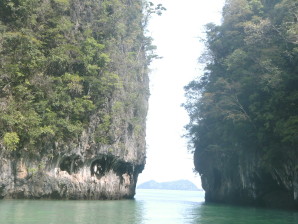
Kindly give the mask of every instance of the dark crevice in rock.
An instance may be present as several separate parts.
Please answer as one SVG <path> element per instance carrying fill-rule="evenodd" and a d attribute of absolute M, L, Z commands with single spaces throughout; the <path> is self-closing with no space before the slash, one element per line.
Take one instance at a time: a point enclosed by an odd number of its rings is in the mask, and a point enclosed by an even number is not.
<path fill-rule="evenodd" d="M 94 161 L 93 161 L 91 165 L 91 175 L 94 176 L 94 175 L 99 178 L 104 175 L 105 171 L 106 171 L 104 165 L 103 167 L 104 163 L 99 159 L 98 159 Z"/>
<path fill-rule="evenodd" d="M 130 135 L 131 137 L 133 133 L 133 129 L 134 129 L 132 124 L 130 123 L 129 122 L 127 129 L 129 137 Z"/>
<path fill-rule="evenodd" d="M 67 158 L 64 158 L 60 164 L 60 169 L 63 171 L 67 171 L 70 175 L 71 171 L 71 158 L 69 157 L 65 157 Z"/>
<path fill-rule="evenodd" d="M 129 176 L 129 180 L 130 182 L 133 180 L 131 180 L 133 173 L 133 168 L 132 164 L 131 164 L 127 162 L 121 161 L 120 160 L 118 161 L 114 164 L 113 170 L 120 178 L 121 185 L 124 181 L 123 175 L 126 174 Z"/>
<path fill-rule="evenodd" d="M 51 199 L 61 199 L 61 196 L 57 190 L 56 190 L 52 192 L 50 196 Z"/>
<path fill-rule="evenodd" d="M 119 160 L 114 163 L 113 169 L 118 176 L 120 176 L 126 173 L 131 174 L 133 173 L 133 167 L 131 163 L 126 162 Z"/>
<path fill-rule="evenodd" d="M 102 155 L 91 163 L 90 171 L 92 176 L 96 175 L 98 177 L 104 176 L 105 174 L 111 170 L 115 159 L 114 160 L 114 156 L 108 155 Z"/>
<path fill-rule="evenodd" d="M 129 175 L 133 174 L 133 166 L 131 163 L 120 160 L 111 155 L 102 155 L 91 163 L 90 171 L 92 176 L 97 176 L 95 177 L 100 178 L 103 176 L 111 170 L 119 176 L 122 183 L 122 175 L 126 173 Z"/>
<path fill-rule="evenodd" d="M 2 184 L 0 187 L 0 199 L 3 199 L 4 198 L 3 194 L 5 187 L 6 186 Z"/>
<path fill-rule="evenodd" d="M 68 157 L 63 158 L 60 164 L 60 169 L 69 173 L 69 174 L 76 173 L 83 167 L 83 163 L 82 159 L 79 156 L 71 157 L 70 156 Z"/>

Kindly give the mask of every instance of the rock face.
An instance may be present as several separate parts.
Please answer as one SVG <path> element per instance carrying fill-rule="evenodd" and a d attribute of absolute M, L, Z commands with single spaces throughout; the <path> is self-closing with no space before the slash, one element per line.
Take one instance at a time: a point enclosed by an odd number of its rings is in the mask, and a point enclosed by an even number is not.
<path fill-rule="evenodd" d="M 27 157 L 24 153 L 22 156 L 10 154 L 2 151 L 0 162 L 0 198 L 38 198 L 69 199 L 111 199 L 132 198 L 135 193 L 135 188 L 139 172 L 143 170 L 145 162 L 145 125 L 139 132 L 137 137 L 129 131 L 130 126 L 127 122 L 127 128 L 122 131 L 119 137 L 123 138 L 120 143 L 120 139 L 111 145 L 102 145 L 94 143 L 94 135 L 92 126 L 96 125 L 95 124 L 96 117 L 94 117 L 88 129 L 84 131 L 77 145 L 60 146 L 56 143 L 56 148 L 50 149 L 55 152 L 49 156 L 49 149 L 46 150 L 44 155 L 33 157 Z"/>
<path fill-rule="evenodd" d="M 194 160 L 196 169 L 201 175 L 203 187 L 206 192 L 206 201 L 255 205 L 298 209 L 298 153 L 297 148 L 298 142 L 297 89 L 298 85 L 297 66 L 297 41 L 289 36 L 286 40 L 282 36 L 288 36 L 292 29 L 297 31 L 297 20 L 287 16 L 292 13 L 294 8 L 297 12 L 296 1 L 281 0 L 275 1 L 258 1 L 258 9 L 262 10 L 262 17 L 256 7 L 256 1 L 246 0 L 228 0 L 224 5 L 222 13 L 222 21 L 221 25 L 207 24 L 205 45 L 207 50 L 202 56 L 206 63 L 205 68 L 200 77 L 192 81 L 185 87 L 187 99 L 185 107 L 190 116 L 190 122 L 186 127 L 191 148 L 195 149 Z M 278 81 L 273 85 L 263 82 L 268 77 L 277 77 L 273 67 L 280 71 Z M 270 49 L 276 49 L 276 55 L 265 53 Z M 283 57 L 284 52 L 288 52 L 294 59 Z M 259 31 L 264 32 L 262 38 L 256 36 Z M 266 64 L 269 60 L 271 64 L 264 70 Z M 276 26 L 281 33 L 276 35 Z M 292 27 L 284 24 L 294 24 Z M 260 26 L 261 23 L 269 25 Z M 256 18 L 260 19 L 256 24 Z"/>
<path fill-rule="evenodd" d="M 264 168 L 262 162 L 257 154 L 251 153 L 242 154 L 233 152 L 206 152 L 200 153 L 196 152 L 194 156 L 196 170 L 200 173 L 202 181 L 202 186 L 206 193 L 205 196 L 206 201 L 211 202 L 218 202 L 240 204 L 261 206 L 283 208 L 298 208 L 298 176 L 297 169 L 294 169 L 295 165 L 297 168 L 297 158 L 290 158 L 281 165 L 273 169 L 268 168 Z"/>
<path fill-rule="evenodd" d="M 18 62 L 22 57 L 15 62 L 9 55 L 9 35 L 0 41 L 1 67 L 5 67 L 8 72 L 0 72 L 0 77 L 14 79 L 8 70 L 11 63 L 16 67 L 23 65 L 18 69 L 24 73 L 16 85 L 26 86 L 26 93 L 20 91 L 17 96 L 12 85 L 1 82 L 0 97 L 0 132 L 0 199 L 13 198 L 37 199 L 41 198 L 60 199 L 118 199 L 134 197 L 137 179 L 145 164 L 146 145 L 145 138 L 145 126 L 148 106 L 149 82 L 147 71 L 149 60 L 145 48 L 150 47 L 150 40 L 145 37 L 143 32 L 142 17 L 143 1 L 120 1 L 84 0 L 44 1 L 31 1 L 29 6 L 26 0 L 17 4 L 4 3 L 1 9 L 7 16 L 0 15 L 0 23 L 11 33 L 15 32 L 14 38 L 24 37 L 17 32 L 22 28 L 31 35 L 33 42 L 29 50 L 35 47 L 39 57 L 43 57 L 40 65 L 31 70 L 28 65 L 31 59 L 22 64 Z M 35 24 L 18 22 L 31 16 L 36 19 Z M 11 13 L 20 8 L 26 8 L 20 16 Z M 35 119 L 35 124 L 30 123 L 28 110 Z M 10 109 L 9 105 L 14 105 L 15 101 L 19 107 Z M 30 95 L 30 100 L 26 101 L 25 94 Z M 15 137 L 3 139 L 5 135 Z M 36 88 L 42 94 L 38 96 Z M 15 7 L 12 11 L 9 7 Z M 24 101 L 27 106 L 23 106 Z"/>
<path fill-rule="evenodd" d="M 84 132 L 78 145 L 66 146 L 56 149 L 59 153 L 54 153 L 54 157 L 48 156 L 47 154 L 34 158 L 24 156 L 15 158 L 13 155 L 2 153 L 0 161 L 0 198 L 25 198 L 34 199 L 41 198 L 64 199 L 110 199 L 133 198 L 138 175 L 143 170 L 145 162 L 145 150 L 144 129 L 142 137 L 135 139 L 134 136 L 125 135 L 121 136 L 128 139 L 122 145 L 123 148 L 119 148 L 119 144 L 101 146 L 90 141 L 92 133 L 92 127 Z"/>

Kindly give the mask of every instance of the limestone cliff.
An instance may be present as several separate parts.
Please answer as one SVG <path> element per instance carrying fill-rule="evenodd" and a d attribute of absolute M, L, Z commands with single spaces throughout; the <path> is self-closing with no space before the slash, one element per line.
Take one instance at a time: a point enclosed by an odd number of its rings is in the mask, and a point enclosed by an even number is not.
<path fill-rule="evenodd" d="M 22 156 L 21 158 L 2 153 L 0 161 L 0 169 L 1 173 L 0 178 L 0 194 L 1 198 L 28 198 L 77 199 L 111 199 L 132 198 L 135 193 L 135 188 L 139 172 L 143 170 L 145 162 L 145 141 L 141 139 L 137 140 L 134 137 L 124 133 L 121 137 L 126 138 L 121 149 L 118 144 L 101 146 L 92 142 L 92 128 L 89 128 L 89 132 L 85 130 L 78 144 L 63 146 L 51 149 L 52 151 L 56 151 L 53 157 L 46 154 L 33 158 Z"/>
<path fill-rule="evenodd" d="M 206 53 L 200 58 L 206 63 L 205 70 L 201 77 L 191 82 L 186 88 L 187 101 L 185 106 L 190 116 L 190 122 L 187 126 L 188 136 L 195 153 L 195 165 L 202 178 L 203 187 L 206 192 L 206 200 L 211 201 L 260 205 L 280 207 L 293 207 L 298 208 L 298 155 L 297 151 L 298 139 L 298 121 L 297 104 L 298 100 L 297 45 L 297 25 L 297 1 L 293 0 L 264 1 L 238 0 L 228 0 L 223 7 L 222 20 L 220 25 L 206 24 Z"/>
<path fill-rule="evenodd" d="M 198 170 L 201 176 L 202 186 L 205 191 L 205 199 L 209 202 L 219 202 L 262 206 L 284 208 L 297 208 L 298 204 L 298 176 L 297 169 L 293 168 L 297 166 L 297 158 L 290 158 L 286 161 L 283 161 L 283 165 L 271 169 L 269 168 L 264 168 L 261 158 L 259 155 L 252 153 L 218 152 L 205 151 L 204 153 L 196 152 L 194 156 L 196 170 Z"/>
<path fill-rule="evenodd" d="M 0 27 L 1 31 L 0 44 L 0 170 L 0 198 L 27 198 L 80 199 L 113 199 L 130 198 L 134 196 L 137 179 L 145 164 L 146 145 L 145 140 L 145 129 L 149 92 L 147 69 L 151 56 L 147 49 L 151 50 L 150 39 L 144 36 L 143 11 L 143 1 L 66 0 L 27 0 L 11 2 L 3 1 L 0 5 Z"/>

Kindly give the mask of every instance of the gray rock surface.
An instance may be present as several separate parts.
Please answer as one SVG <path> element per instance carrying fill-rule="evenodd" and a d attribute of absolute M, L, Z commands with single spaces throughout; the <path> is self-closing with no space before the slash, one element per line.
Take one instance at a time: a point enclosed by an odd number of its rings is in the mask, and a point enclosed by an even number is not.
<path fill-rule="evenodd" d="M 62 139 L 64 136 L 36 144 L 33 149 L 26 148 L 26 143 L 12 150 L 6 149 L 0 140 L 0 198 L 21 198 L 36 199 L 40 198 L 61 199 L 112 199 L 133 198 L 139 173 L 143 170 L 145 163 L 146 146 L 145 137 L 145 127 L 148 105 L 149 89 L 148 66 L 151 59 L 147 59 L 146 48 L 151 45 L 143 33 L 144 29 L 142 22 L 142 1 L 124 1 L 118 2 L 94 1 L 90 7 L 91 1 L 74 0 L 67 4 L 61 3 L 63 7 L 68 7 L 69 20 L 73 22 L 71 36 L 83 35 L 82 32 L 94 31 L 94 35 L 99 39 L 103 38 L 104 52 L 109 59 L 109 64 L 105 67 L 106 80 L 98 90 L 100 97 L 92 99 L 96 107 L 83 123 L 78 136 Z M 40 1 L 50 8 L 55 6 L 52 10 L 58 10 L 54 1 Z M 108 16 L 106 11 L 117 16 L 106 18 L 101 20 L 101 16 Z M 101 71 L 94 74 L 103 75 Z M 44 72 L 42 67 L 40 73 Z M 102 6 L 106 4 L 106 9 Z M 58 5 L 60 1 L 56 1 Z"/>
<path fill-rule="evenodd" d="M 116 114 L 109 112 L 112 116 L 110 128 L 108 135 L 110 142 L 106 144 L 96 141 L 97 135 L 96 128 L 100 127 L 101 119 L 100 112 L 92 115 L 88 127 L 85 129 L 76 142 L 46 142 L 43 147 L 35 153 L 23 149 L 16 152 L 10 152 L 0 147 L 0 198 L 21 198 L 36 199 L 40 198 L 59 199 L 118 199 L 133 198 L 135 194 L 136 183 L 139 174 L 144 169 L 146 152 L 145 131 L 145 127 L 148 105 L 148 90 L 149 82 L 147 73 L 141 73 L 142 79 L 130 80 L 136 87 L 130 89 L 125 92 L 121 92 L 114 96 L 106 106 L 108 111 L 112 111 L 113 105 L 120 100 L 129 97 L 130 92 L 137 92 L 142 87 L 147 91 L 139 92 L 138 97 L 135 104 L 128 105 L 121 111 Z"/>
<path fill-rule="evenodd" d="M 52 150 L 58 153 L 52 153 L 53 157 L 47 154 L 36 156 L 35 158 L 17 155 L 6 154 L 3 150 L 0 160 L 0 198 L 24 198 L 35 199 L 40 198 L 63 199 L 111 199 L 132 198 L 135 193 L 135 188 L 139 172 L 143 170 L 145 162 L 145 149 L 144 130 L 141 138 L 139 135 L 137 140 L 134 136 L 122 136 L 128 139 L 124 142 L 117 142 L 112 145 L 99 145 L 92 141 L 92 131 L 84 133 L 77 145 L 69 146 L 58 146 Z M 120 144 L 123 148 L 118 148 Z"/>
<path fill-rule="evenodd" d="M 297 195 L 298 189 L 298 181 L 297 164 L 297 158 L 290 158 L 286 161 L 280 161 L 282 165 L 273 164 L 272 168 L 269 167 L 265 168 L 257 153 L 247 152 L 248 153 L 226 152 L 218 152 L 206 151 L 202 153 L 195 152 L 194 158 L 196 170 L 200 173 L 202 181 L 202 186 L 206 193 L 205 196 L 206 201 L 252 205 L 282 208 L 298 208 L 298 199 Z"/>

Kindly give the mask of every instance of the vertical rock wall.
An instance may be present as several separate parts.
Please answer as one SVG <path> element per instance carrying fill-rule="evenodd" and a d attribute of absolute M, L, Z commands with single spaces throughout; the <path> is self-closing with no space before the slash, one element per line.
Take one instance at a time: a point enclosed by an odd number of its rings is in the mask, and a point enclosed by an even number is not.
<path fill-rule="evenodd" d="M 139 173 L 143 170 L 145 163 L 145 123 L 141 130 L 138 130 L 138 136 L 128 130 L 131 126 L 127 123 L 126 129 L 118 130 L 121 134 L 114 144 L 106 145 L 95 142 L 93 128 L 96 117 L 93 117 L 89 127 L 84 131 L 80 139 L 76 144 L 64 145 L 55 144 L 55 148 L 44 150 L 44 155 L 37 155 L 9 153 L 3 150 L 1 153 L 0 164 L 0 198 L 42 198 L 65 199 L 110 199 L 133 198 L 136 184 Z M 54 153 L 49 155 L 51 151 Z"/>
<path fill-rule="evenodd" d="M 46 88 L 44 99 L 49 105 L 48 107 L 59 116 L 59 112 L 46 97 L 54 91 L 50 89 L 55 87 L 55 80 L 62 80 L 60 76 L 76 77 L 77 80 L 67 84 L 70 89 L 65 92 L 66 96 L 74 102 L 87 102 L 92 103 L 92 112 L 88 111 L 78 122 L 83 130 L 80 134 L 70 135 L 72 126 L 67 127 L 70 131 L 60 138 L 54 131 L 48 136 L 41 134 L 43 140 L 35 139 L 30 147 L 25 147 L 30 140 L 18 131 L 18 127 L 6 125 L 5 121 L 0 120 L 0 127 L 4 133 L 14 131 L 15 136 L 19 136 L 21 141 L 10 149 L 5 146 L 2 132 L 0 132 L 0 198 L 18 198 L 87 199 L 118 199 L 134 197 L 137 179 L 145 164 L 146 145 L 145 138 L 145 126 L 148 106 L 149 88 L 149 81 L 147 73 L 148 60 L 145 48 L 150 45 L 150 41 L 143 34 L 144 28 L 142 24 L 143 2 L 126 0 L 122 1 L 84 0 L 48 1 L 31 1 L 37 7 L 21 6 L 30 12 L 36 13 L 36 23 L 28 25 L 25 30 L 37 39 L 44 41 L 44 36 L 51 38 L 53 33 L 69 44 L 65 46 L 57 41 L 55 51 L 51 49 L 53 44 L 49 43 L 45 51 L 41 46 L 40 54 L 44 53 L 46 59 L 48 52 L 55 52 L 64 46 L 70 50 L 62 51 L 55 66 L 44 59 L 44 67 L 33 70 L 39 74 L 32 76 L 25 68 L 24 79 L 20 85 L 28 83 L 33 87 L 38 86 L 42 92 Z M 10 89 L 9 95 L 1 91 L 0 98 L 1 112 L 8 113 L 8 99 L 18 99 Z M 39 113 L 31 102 L 27 102 L 42 125 L 44 112 Z M 13 15 L 10 20 L 4 21 L 6 26 L 14 32 L 13 22 L 20 20 Z M 37 33 L 39 27 L 46 27 L 41 22 L 54 28 L 43 31 L 39 37 Z M 54 17 L 52 24 L 44 18 L 43 10 L 47 10 L 48 14 Z M 69 22 L 61 28 L 54 22 L 58 19 Z M 2 8 L 6 13 L 10 14 L 9 7 L 19 8 L 16 3 Z M 44 86 L 39 84 L 46 78 L 49 82 Z M 31 101 L 38 104 L 39 100 L 33 96 Z M 8 56 L 2 60 L 10 63 Z M 69 119 L 70 115 L 66 116 L 58 119 Z M 75 121 L 71 121 L 74 127 L 78 126 Z M 55 71 L 62 66 L 60 74 Z M 25 114 L 21 107 L 19 114 Z M 0 44 L 0 50 L 6 46 Z M 62 126 L 57 125 L 56 130 Z M 25 0 L 22 4 L 27 4 Z"/>
<path fill-rule="evenodd" d="M 219 202 L 226 203 L 272 207 L 283 208 L 298 208 L 298 202 L 297 193 L 298 189 L 297 180 L 297 173 L 294 168 L 297 164 L 297 159 L 291 157 L 280 166 L 275 168 L 264 168 L 260 156 L 255 153 L 217 152 L 206 151 L 200 154 L 196 152 L 194 156 L 196 170 L 198 170 L 201 176 L 202 186 L 205 191 L 205 199 L 209 202 Z"/>

